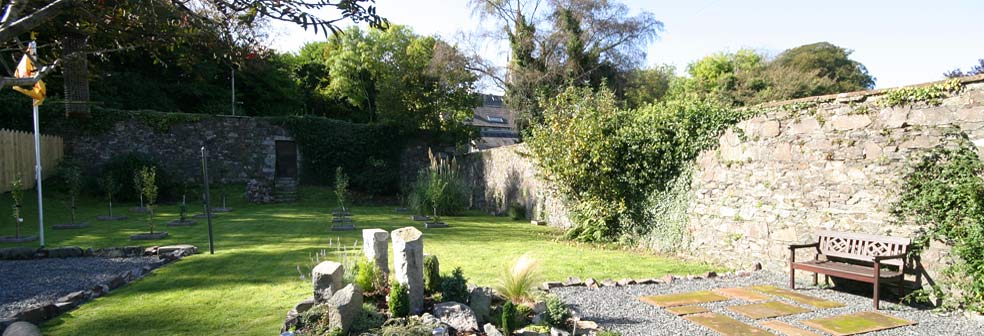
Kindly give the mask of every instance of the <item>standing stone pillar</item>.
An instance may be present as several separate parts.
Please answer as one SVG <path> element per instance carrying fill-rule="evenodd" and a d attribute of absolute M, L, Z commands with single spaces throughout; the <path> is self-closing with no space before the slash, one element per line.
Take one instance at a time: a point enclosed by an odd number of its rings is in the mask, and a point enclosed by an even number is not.
<path fill-rule="evenodd" d="M 363 251 L 368 260 L 374 262 L 377 267 L 388 277 L 389 272 L 388 259 L 388 241 L 389 235 L 385 230 L 379 229 L 362 229 L 363 247 Z"/>
<path fill-rule="evenodd" d="M 413 227 L 406 227 L 392 231 L 392 242 L 394 250 L 394 269 L 396 280 L 407 287 L 409 291 L 409 305 L 411 313 L 418 314 L 423 311 L 424 297 L 423 258 L 423 240 L 422 233 L 417 229 Z"/>
<path fill-rule="evenodd" d="M 342 280 L 344 272 L 344 268 L 342 264 L 330 261 L 323 261 L 312 270 L 312 280 L 313 284 L 315 301 L 319 303 L 326 301 L 337 291 L 342 289 Z"/>

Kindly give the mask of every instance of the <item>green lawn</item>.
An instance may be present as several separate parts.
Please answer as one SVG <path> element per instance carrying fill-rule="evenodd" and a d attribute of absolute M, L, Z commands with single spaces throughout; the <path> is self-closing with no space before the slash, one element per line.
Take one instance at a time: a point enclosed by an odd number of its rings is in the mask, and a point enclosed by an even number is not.
<path fill-rule="evenodd" d="M 46 335 L 214 335 L 218 334 L 255 335 L 276 334 L 286 312 L 297 302 L 312 295 L 310 284 L 298 278 L 297 266 L 310 267 L 310 256 L 327 247 L 329 240 L 339 238 L 349 246 L 361 237 L 361 231 L 330 232 L 327 218 L 334 203 L 326 189 L 304 188 L 301 201 L 292 204 L 248 205 L 235 196 L 229 203 L 236 211 L 218 216 L 214 224 L 216 254 L 208 255 L 207 230 L 204 221 L 193 227 L 171 228 L 159 225 L 159 229 L 170 232 L 170 238 L 152 243 L 129 241 L 128 235 L 148 230 L 140 215 L 130 214 L 130 220 L 119 222 L 98 222 L 93 217 L 105 213 L 105 205 L 97 200 L 87 199 L 80 203 L 80 217 L 90 222 L 91 227 L 82 230 L 46 231 L 48 246 L 106 247 L 110 246 L 190 243 L 198 246 L 201 253 L 157 270 L 145 278 L 88 303 L 45 324 L 43 328 Z M 551 229 L 473 212 L 466 216 L 445 218 L 452 228 L 424 230 L 425 253 L 439 256 L 444 272 L 460 265 L 469 281 L 482 285 L 494 285 L 497 274 L 515 258 L 527 251 L 540 260 L 544 280 L 562 280 L 569 276 L 603 278 L 656 277 L 666 274 L 694 274 L 714 269 L 710 266 L 682 262 L 642 253 L 575 244 L 556 240 L 557 232 Z M 387 230 L 414 225 L 406 214 L 395 213 L 393 206 L 355 207 L 357 228 L 381 228 Z M 46 225 L 68 222 L 68 214 L 63 198 L 46 199 Z M 9 194 L 3 194 L 0 205 L 0 235 L 13 235 L 14 228 L 9 216 Z M 26 234 L 36 234 L 36 203 L 29 191 L 25 196 Z M 177 219 L 177 205 L 164 205 L 159 211 L 159 223 Z M 118 206 L 117 212 L 122 213 L 132 204 Z M 200 212 L 199 203 L 191 211 Z M 37 246 L 36 242 L 22 245 Z"/>

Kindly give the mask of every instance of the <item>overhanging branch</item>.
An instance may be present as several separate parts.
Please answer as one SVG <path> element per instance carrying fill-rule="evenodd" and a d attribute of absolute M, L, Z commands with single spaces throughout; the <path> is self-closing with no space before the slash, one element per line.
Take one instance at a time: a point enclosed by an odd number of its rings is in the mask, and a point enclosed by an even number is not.
<path fill-rule="evenodd" d="M 34 12 L 16 20 L 0 28 L 0 42 L 4 42 L 12 40 L 20 35 L 28 32 L 43 22 L 50 19 L 59 14 L 63 7 L 76 0 L 56 0 Z"/>

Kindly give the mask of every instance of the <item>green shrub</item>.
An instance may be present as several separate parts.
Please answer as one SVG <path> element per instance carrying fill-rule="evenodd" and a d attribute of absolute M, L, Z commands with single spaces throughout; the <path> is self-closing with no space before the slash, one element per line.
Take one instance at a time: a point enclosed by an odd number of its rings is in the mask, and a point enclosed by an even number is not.
<path fill-rule="evenodd" d="M 156 183 L 156 168 L 152 167 L 144 167 L 139 170 L 139 175 L 140 189 L 145 202 L 145 206 L 148 210 L 147 215 L 147 223 L 150 229 L 150 233 L 154 233 L 155 225 L 153 221 L 158 193 L 158 187 Z"/>
<path fill-rule="evenodd" d="M 539 262 L 527 254 L 524 254 L 509 268 L 504 271 L 500 277 L 498 286 L 496 288 L 498 292 L 509 300 L 516 303 L 522 303 L 529 302 L 536 287 L 536 284 L 539 279 Z"/>
<path fill-rule="evenodd" d="M 468 206 L 469 192 L 466 184 L 458 175 L 458 169 L 454 159 L 439 159 L 429 152 L 430 164 L 429 168 L 420 171 L 416 180 L 412 186 L 408 197 L 409 207 L 420 214 L 431 214 L 435 216 L 460 214 Z"/>
<path fill-rule="evenodd" d="M 378 335 L 385 336 L 431 336 L 434 329 L 440 325 L 427 323 L 417 316 L 411 316 L 407 318 L 399 318 L 387 320 L 381 329 Z"/>
<path fill-rule="evenodd" d="M 389 312 L 391 317 L 405 317 L 410 314 L 409 299 L 409 294 L 406 288 L 400 282 L 393 282 L 390 287 L 389 301 L 388 304 Z"/>
<path fill-rule="evenodd" d="M 12 208 L 12 215 L 15 225 L 15 237 L 20 237 L 21 215 L 20 213 L 21 211 L 23 196 L 23 183 L 21 178 L 18 174 L 17 178 L 16 176 L 11 183 L 11 189 L 10 193 L 13 201 Z"/>
<path fill-rule="evenodd" d="M 515 305 L 512 302 L 508 301 L 503 304 L 502 309 L 500 324 L 504 335 L 511 335 L 515 329 L 513 320 L 514 321 L 517 314 Z"/>
<path fill-rule="evenodd" d="M 424 286 L 427 293 L 431 293 L 440 292 L 442 281 L 440 273 L 439 261 L 437 256 L 429 255 L 424 257 L 423 269 L 424 275 Z"/>
<path fill-rule="evenodd" d="M 100 169 L 102 176 L 110 175 L 114 181 L 118 183 L 117 192 L 113 196 L 120 200 L 134 201 L 139 199 L 139 192 L 137 187 L 135 187 L 134 176 L 141 168 L 146 167 L 156 168 L 156 181 L 159 188 L 159 195 L 162 200 L 175 200 L 178 194 L 179 186 L 167 172 L 161 164 L 149 156 L 139 153 L 129 153 L 115 156 L 102 166 Z M 108 193 L 104 186 L 96 186 L 100 188 L 99 192 L 104 195 Z"/>
<path fill-rule="evenodd" d="M 516 203 L 511 203 L 508 209 L 508 214 L 511 219 L 516 220 L 520 220 L 525 219 L 526 215 L 526 208 L 522 204 Z"/>
<path fill-rule="evenodd" d="M 515 306 L 516 313 L 513 318 L 512 323 L 513 328 L 520 329 L 526 327 L 531 322 L 531 317 L 534 313 L 533 307 L 524 304 L 520 304 Z"/>
<path fill-rule="evenodd" d="M 349 177 L 346 175 L 341 167 L 337 167 L 335 174 L 334 192 L 336 197 L 336 201 L 343 212 L 346 211 L 345 202 L 346 204 L 346 197 L 348 193 Z"/>
<path fill-rule="evenodd" d="M 380 289 L 384 283 L 383 274 L 377 265 L 372 260 L 364 259 L 356 265 L 356 275 L 354 281 L 354 283 L 362 289 L 366 293 L 373 293 Z"/>
<path fill-rule="evenodd" d="M 544 316 L 544 320 L 548 325 L 560 327 L 566 324 L 567 319 L 571 317 L 570 311 L 565 303 L 561 299 L 553 295 L 549 295 L 545 301 L 546 309 Z"/>
<path fill-rule="evenodd" d="M 446 302 L 451 301 L 461 303 L 467 303 L 469 295 L 467 284 L 467 279 L 463 276 L 463 272 L 460 267 L 456 267 L 450 276 L 443 276 L 441 280 L 441 287 L 442 299 Z"/>
<path fill-rule="evenodd" d="M 364 303 L 361 311 L 356 317 L 351 327 L 351 332 L 362 332 L 381 327 L 386 320 L 385 316 L 377 311 L 375 305 L 368 303 Z"/>

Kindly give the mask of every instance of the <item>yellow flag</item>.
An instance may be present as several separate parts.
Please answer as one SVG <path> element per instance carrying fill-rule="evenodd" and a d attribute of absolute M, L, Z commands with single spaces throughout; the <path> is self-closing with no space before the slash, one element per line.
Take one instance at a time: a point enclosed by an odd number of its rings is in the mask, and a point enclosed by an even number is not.
<path fill-rule="evenodd" d="M 13 89 L 26 95 L 34 99 L 34 105 L 38 106 L 42 104 L 46 96 L 46 87 L 44 81 L 38 80 L 33 87 L 34 88 L 27 89 L 17 86 L 13 87 Z M 35 69 L 30 59 L 27 55 L 24 55 L 14 73 L 14 77 L 19 78 L 29 78 L 34 76 Z"/>

